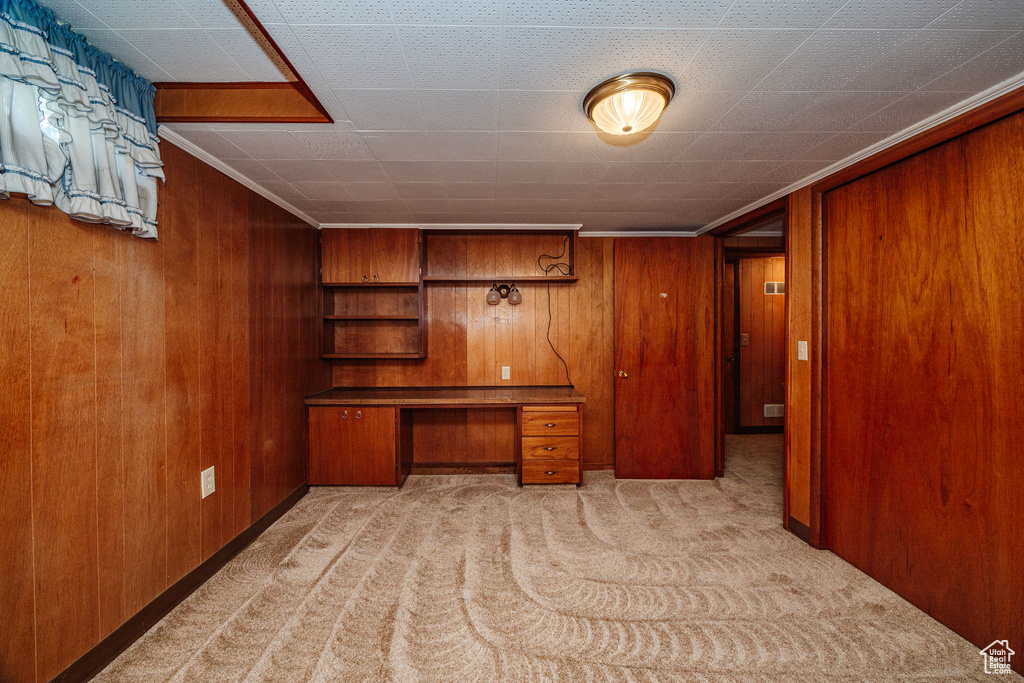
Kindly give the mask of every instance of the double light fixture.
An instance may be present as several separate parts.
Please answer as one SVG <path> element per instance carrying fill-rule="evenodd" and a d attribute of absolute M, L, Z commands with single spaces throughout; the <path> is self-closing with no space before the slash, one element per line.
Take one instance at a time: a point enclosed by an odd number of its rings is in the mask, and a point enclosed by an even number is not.
<path fill-rule="evenodd" d="M 587 117 L 605 132 L 614 135 L 627 135 L 637 133 L 649 127 L 656 122 L 673 97 L 675 89 L 673 82 L 663 75 L 649 72 L 637 72 L 620 75 L 603 82 L 590 91 L 584 99 L 583 107 Z"/>
<path fill-rule="evenodd" d="M 500 284 L 495 283 L 487 293 L 486 298 L 487 303 L 491 305 L 498 305 L 502 299 L 507 299 L 510 305 L 519 305 L 522 301 L 522 295 L 514 283 L 510 286 L 506 284 Z"/>

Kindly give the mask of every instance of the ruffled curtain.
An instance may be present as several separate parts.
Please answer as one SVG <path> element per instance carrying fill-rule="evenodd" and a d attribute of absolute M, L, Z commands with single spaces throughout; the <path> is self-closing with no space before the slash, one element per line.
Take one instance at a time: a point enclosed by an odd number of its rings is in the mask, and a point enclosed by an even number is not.
<path fill-rule="evenodd" d="M 153 106 L 154 86 L 59 22 L 50 10 L 30 0 L 0 0 L 0 70 L 3 108 L 0 114 L 0 196 L 7 198 L 11 192 L 25 193 L 32 202 L 42 205 L 53 204 L 76 219 L 130 229 L 136 236 L 156 238 L 157 179 L 163 179 Z"/>

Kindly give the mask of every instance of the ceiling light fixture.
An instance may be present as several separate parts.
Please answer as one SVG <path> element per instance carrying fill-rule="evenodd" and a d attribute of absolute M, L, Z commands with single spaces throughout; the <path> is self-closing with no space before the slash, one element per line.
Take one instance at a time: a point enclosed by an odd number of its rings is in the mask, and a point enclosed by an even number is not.
<path fill-rule="evenodd" d="M 584 99 L 583 107 L 587 117 L 602 130 L 612 135 L 626 135 L 642 131 L 656 122 L 673 97 L 675 89 L 673 82 L 663 75 L 647 72 L 621 74 L 604 82 L 591 90 Z"/>

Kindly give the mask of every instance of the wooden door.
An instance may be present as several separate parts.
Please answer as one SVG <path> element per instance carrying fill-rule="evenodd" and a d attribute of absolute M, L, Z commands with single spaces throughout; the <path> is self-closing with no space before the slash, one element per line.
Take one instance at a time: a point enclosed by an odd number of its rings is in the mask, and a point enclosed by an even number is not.
<path fill-rule="evenodd" d="M 765 416 L 766 406 L 784 404 L 785 338 L 785 293 L 776 293 L 776 284 L 785 281 L 785 257 L 772 257 L 739 258 L 738 273 L 739 316 L 737 323 L 741 341 L 737 355 L 739 388 L 739 427 L 754 427 L 783 426 L 782 416 Z"/>
<path fill-rule="evenodd" d="M 333 407 L 309 407 L 309 484 L 314 485 L 327 485 L 347 483 L 351 480 L 351 469 L 349 443 L 347 431 L 350 408 Z"/>
<path fill-rule="evenodd" d="M 738 365 L 738 350 L 736 346 L 737 291 L 736 284 L 736 263 L 727 261 L 724 265 L 722 283 L 722 355 L 724 359 L 723 370 L 723 392 L 724 406 L 723 411 L 724 433 L 735 433 L 737 427 L 736 372 Z"/>
<path fill-rule="evenodd" d="M 714 243 L 712 237 L 690 238 L 628 238 L 615 240 L 615 342 L 616 376 L 615 412 L 616 476 L 622 478 L 692 478 L 709 479 L 714 477 L 714 353 L 715 306 L 714 301 Z"/>

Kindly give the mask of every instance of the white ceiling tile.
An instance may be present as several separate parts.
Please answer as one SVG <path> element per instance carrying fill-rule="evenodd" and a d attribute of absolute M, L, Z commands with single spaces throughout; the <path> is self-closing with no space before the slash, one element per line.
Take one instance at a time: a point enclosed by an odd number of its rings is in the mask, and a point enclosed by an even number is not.
<path fill-rule="evenodd" d="M 254 37 L 248 30 L 241 28 L 228 29 L 220 28 L 206 31 L 213 39 L 234 61 L 243 71 L 250 81 L 281 81 L 290 80 L 290 71 L 262 35 Z"/>
<path fill-rule="evenodd" d="M 712 160 L 716 161 L 745 158 L 744 153 L 756 144 L 763 137 L 763 133 L 708 132 L 700 135 L 676 160 L 681 161 L 689 161 Z"/>
<path fill-rule="evenodd" d="M 260 160 L 289 159 L 309 159 L 313 157 L 304 145 L 298 144 L 294 138 L 288 133 L 283 131 L 224 131 L 222 136 L 242 150 L 248 155 Z"/>
<path fill-rule="evenodd" d="M 273 0 L 276 6 L 286 22 L 294 24 L 312 24 L 316 25 L 333 24 L 371 24 L 390 23 L 393 19 L 386 0 L 345 0 L 345 2 L 337 2 L 330 0 Z"/>
<path fill-rule="evenodd" d="M 566 26 L 576 25 L 599 26 L 609 24 L 613 19 L 618 0 L 505 0 L 504 13 L 504 23 L 508 25 L 533 25 Z"/>
<path fill-rule="evenodd" d="M 435 160 L 434 148 L 429 134 L 425 132 L 377 132 L 361 134 L 364 142 L 378 161 Z"/>
<path fill-rule="evenodd" d="M 927 28 L 976 29 L 1024 29 L 1024 5 L 1018 0 L 963 0 L 953 8 L 929 24 Z"/>
<path fill-rule="evenodd" d="M 600 64 L 605 69 L 603 80 L 624 72 L 651 71 L 664 74 L 675 80 L 712 32 L 699 29 L 651 29 L 617 28 L 608 30 Z"/>
<path fill-rule="evenodd" d="M 452 210 L 452 206 L 448 199 L 444 198 L 416 198 L 405 201 L 410 211 L 417 212 L 444 212 Z"/>
<path fill-rule="evenodd" d="M 802 44 L 757 85 L 758 90 L 792 91 L 835 90 L 842 83 L 855 76 L 886 52 L 908 37 L 905 31 L 885 30 L 821 30 L 816 32 Z"/>
<path fill-rule="evenodd" d="M 849 0 L 825 26 L 829 28 L 873 28 L 910 29 L 923 27 L 943 14 L 957 4 L 960 0 Z"/>
<path fill-rule="evenodd" d="M 828 161 L 833 162 L 843 159 L 880 141 L 890 134 L 883 132 L 844 132 L 835 135 L 808 150 L 795 153 L 795 159 L 800 160 Z"/>
<path fill-rule="evenodd" d="M 703 182 L 750 182 L 758 179 L 779 166 L 783 162 L 775 161 L 757 161 L 739 160 L 717 161 L 703 160 L 705 161 L 678 161 L 673 163 L 656 179 L 658 183 L 667 182 L 680 182 L 684 183 Z"/>
<path fill-rule="evenodd" d="M 718 25 L 723 28 L 817 28 L 830 18 L 845 4 L 847 0 L 775 0 L 769 3 L 762 0 L 736 0 Z"/>
<path fill-rule="evenodd" d="M 378 215 L 384 212 L 407 212 L 411 210 L 406 201 L 399 198 L 392 198 L 390 199 L 380 199 L 378 200 L 368 199 L 360 201 L 360 205 L 366 210 Z"/>
<path fill-rule="evenodd" d="M 748 95 L 726 116 L 714 126 L 714 130 L 734 132 L 754 131 L 759 132 L 803 131 L 842 131 L 854 123 L 900 99 L 904 94 L 895 92 L 753 92 Z"/>
<path fill-rule="evenodd" d="M 238 4 L 230 0 L 215 2 L 208 0 L 176 0 L 177 4 L 200 26 L 208 29 L 225 28 L 239 28 L 251 26 L 251 21 Z M 267 15 L 260 13 L 257 8 L 251 7 L 263 21 L 267 19 Z M 270 16 L 276 17 L 276 13 Z"/>
<path fill-rule="evenodd" d="M 255 182 L 270 181 L 280 181 L 282 178 L 275 172 L 261 162 L 249 159 L 236 159 L 225 162 L 230 166 L 246 177 Z"/>
<path fill-rule="evenodd" d="M 388 177 L 377 160 L 324 160 L 320 162 L 332 176 L 335 180 L 342 181 L 367 182 L 383 182 L 388 180 Z"/>
<path fill-rule="evenodd" d="M 492 132 L 435 132 L 431 136 L 438 159 L 446 161 L 471 161 L 478 160 L 482 161 L 493 160 L 497 159 L 497 134 Z"/>
<path fill-rule="evenodd" d="M 830 138 L 834 134 L 826 131 L 804 132 L 783 131 L 764 134 L 758 134 L 752 138 L 753 144 L 743 151 L 740 157 L 745 160 L 788 160 L 822 143 Z"/>
<path fill-rule="evenodd" d="M 938 78 L 922 87 L 927 90 L 940 91 L 975 91 L 984 90 L 1021 73 L 1024 68 L 1024 32 L 1021 32 Z"/>
<path fill-rule="evenodd" d="M 494 201 L 491 199 L 461 199 L 457 200 L 448 200 L 452 211 L 463 213 L 489 213 L 494 211 Z"/>
<path fill-rule="evenodd" d="M 341 184 L 351 197 L 357 201 L 397 200 L 401 198 L 394 185 L 389 182 L 346 182 Z"/>
<path fill-rule="evenodd" d="M 755 201 L 771 195 L 786 188 L 788 184 L 784 183 L 759 182 L 742 186 L 729 196 L 730 198 L 748 201 Z"/>
<path fill-rule="evenodd" d="M 46 5 L 61 20 L 71 25 L 72 29 L 76 31 L 86 33 L 83 29 L 98 28 L 110 28 L 100 17 L 75 0 L 47 0 Z"/>
<path fill-rule="evenodd" d="M 485 26 L 402 26 L 398 29 L 405 56 L 412 79 L 418 88 L 468 88 L 491 89 L 498 87 L 501 64 L 499 47 L 501 39 L 501 28 Z"/>
<path fill-rule="evenodd" d="M 608 73 L 604 50 L 607 30 L 598 28 L 552 27 L 506 27 L 502 38 L 501 67 L 501 88 L 531 90 L 570 90 L 585 91 L 619 72 Z M 627 68 L 622 65 L 616 69 Z"/>
<path fill-rule="evenodd" d="M 124 38 L 175 79 L 183 81 L 246 81 L 248 76 L 215 41 L 207 32 L 201 29 L 148 29 L 131 28 L 118 31 Z"/>
<path fill-rule="evenodd" d="M 499 132 L 498 137 L 498 160 L 553 160 L 558 159 L 561 146 L 566 134 L 562 132 Z"/>
<path fill-rule="evenodd" d="M 622 0 L 619 4 L 614 21 L 615 25 L 637 26 L 707 27 L 712 29 L 722 20 L 733 0 L 665 0 L 655 3 L 645 0 Z"/>
<path fill-rule="evenodd" d="M 912 36 L 871 64 L 870 68 L 840 86 L 845 90 L 893 90 L 912 91 L 964 63 L 1009 38 L 1012 34 L 989 31 L 962 31 L 925 29 L 915 32 Z"/>
<path fill-rule="evenodd" d="M 745 184 L 744 183 L 708 182 L 689 182 L 685 183 L 652 183 L 645 185 L 637 195 L 639 199 L 648 200 L 671 200 L 694 199 L 701 200 L 718 199 L 728 197 Z"/>
<path fill-rule="evenodd" d="M 305 197 L 314 201 L 321 200 L 330 200 L 334 201 L 354 199 L 346 190 L 342 183 L 334 181 L 298 181 L 291 184 Z"/>
<path fill-rule="evenodd" d="M 622 138 L 639 138 L 635 143 L 627 144 L 622 147 L 619 155 L 616 159 L 616 163 L 624 162 L 655 161 L 674 161 L 682 154 L 700 137 L 701 133 L 679 132 L 663 132 L 659 130 L 644 138 L 644 133 L 631 136 L 615 136 Z"/>
<path fill-rule="evenodd" d="M 446 184 L 435 182 L 412 182 L 408 183 L 394 183 L 394 186 L 399 195 L 404 199 L 447 199 Z"/>
<path fill-rule="evenodd" d="M 808 30 L 768 30 L 720 29 L 714 31 L 690 62 L 675 85 L 682 90 L 742 90 L 754 87 L 813 33 Z"/>
<path fill-rule="evenodd" d="M 852 130 L 875 131 L 891 133 L 899 131 L 938 113 L 971 96 L 973 92 L 950 92 L 946 91 L 934 92 L 922 91 L 908 94 L 893 104 L 862 120 L 852 126 Z"/>
<path fill-rule="evenodd" d="M 830 162 L 824 161 L 793 161 L 779 166 L 763 176 L 760 180 L 765 182 L 791 184 L 810 176 L 828 166 Z"/>
<path fill-rule="evenodd" d="M 623 148 L 618 145 L 610 144 L 607 140 L 610 136 L 597 134 L 592 131 L 582 132 L 569 131 L 566 135 L 560 151 L 560 159 L 564 161 L 576 161 L 609 162 L 614 160 L 621 153 Z"/>
<path fill-rule="evenodd" d="M 317 203 L 322 206 L 324 210 L 345 213 L 360 212 L 366 210 L 361 203 L 352 200 L 319 200 Z"/>
<path fill-rule="evenodd" d="M 390 0 L 394 21 L 399 24 L 435 24 L 456 25 L 479 24 L 500 24 L 502 20 L 502 0 L 447 0 L 440 2 L 429 0 Z"/>
<path fill-rule="evenodd" d="M 498 115 L 499 91 L 495 90 L 419 90 L 420 107 L 427 130 L 494 131 L 497 125 Z"/>
<path fill-rule="evenodd" d="M 251 155 L 216 131 L 190 130 L 183 130 L 177 129 L 182 136 L 191 142 L 217 158 L 222 160 L 241 159 L 252 159 Z"/>
<path fill-rule="evenodd" d="M 370 88 L 411 88 L 412 83 L 395 26 L 384 25 L 336 26 L 324 25 L 294 25 L 292 29 L 297 39 L 309 54 L 317 68 L 333 89 Z"/>
<path fill-rule="evenodd" d="M 280 198 L 285 200 L 302 199 L 308 198 L 293 185 L 285 181 L 260 181 L 259 185 Z"/>
<path fill-rule="evenodd" d="M 651 181 L 658 177 L 670 166 L 670 162 L 636 162 L 628 161 L 600 165 L 604 170 L 601 176 L 600 180 L 604 182 L 628 182 L 643 183 Z"/>
<path fill-rule="evenodd" d="M 485 160 L 453 161 L 441 160 L 440 164 L 443 180 L 450 183 L 493 183 L 496 178 L 496 160 Z"/>
<path fill-rule="evenodd" d="M 131 68 L 138 74 L 154 82 L 181 80 L 167 72 L 117 32 L 111 29 L 89 29 L 81 31 L 87 38 L 89 42 L 99 49 L 109 53 L 115 58 Z"/>
<path fill-rule="evenodd" d="M 456 200 L 464 200 L 493 199 L 495 192 L 495 183 L 490 183 L 478 182 L 476 183 L 451 183 L 447 185 L 447 190 L 449 198 Z"/>
<path fill-rule="evenodd" d="M 704 91 L 677 91 L 673 99 L 662 115 L 657 124 L 657 132 L 692 131 L 701 131 L 708 130 L 717 122 L 738 102 L 745 96 L 746 92 Z"/>
<path fill-rule="evenodd" d="M 289 201 L 293 206 L 301 211 L 308 213 L 315 212 L 322 212 L 324 209 L 315 201 L 308 199 L 293 199 Z"/>
<path fill-rule="evenodd" d="M 425 128 L 421 114 L 417 95 L 415 90 L 337 90 L 335 93 L 346 112 L 354 128 L 363 131 L 377 130 L 398 131 L 421 131 Z"/>
<path fill-rule="evenodd" d="M 380 166 L 390 182 L 399 183 L 413 182 L 428 183 L 434 183 L 443 182 L 440 166 L 437 161 L 380 161 Z"/>
<path fill-rule="evenodd" d="M 319 161 L 303 160 L 279 160 L 269 161 L 265 164 L 283 178 L 287 178 L 290 182 L 305 181 L 319 181 L 334 182 L 337 180 Z"/>
<path fill-rule="evenodd" d="M 361 135 L 355 132 L 328 132 L 293 132 L 289 133 L 294 145 L 306 150 L 312 158 L 337 160 L 342 159 L 362 159 L 367 160 L 373 157 L 372 153 Z"/>
<path fill-rule="evenodd" d="M 202 27 L 176 2 L 124 2 L 120 0 L 88 0 L 80 3 L 107 26 L 116 29 L 128 28 L 141 29 L 198 29 Z M 67 21 L 72 21 L 72 17 L 67 17 Z"/>
<path fill-rule="evenodd" d="M 505 90 L 500 93 L 498 131 L 530 130 L 535 131 L 566 131 L 574 116 L 583 116 L 580 106 L 582 95 L 575 91 L 515 91 Z"/>

